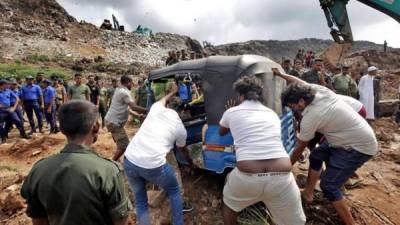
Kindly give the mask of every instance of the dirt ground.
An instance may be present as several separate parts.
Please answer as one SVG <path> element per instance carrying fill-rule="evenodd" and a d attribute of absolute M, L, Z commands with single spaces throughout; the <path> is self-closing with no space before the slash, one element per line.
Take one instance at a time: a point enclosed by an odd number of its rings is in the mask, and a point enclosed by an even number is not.
<path fill-rule="evenodd" d="M 376 131 L 380 144 L 380 153 L 360 169 L 358 173 L 362 178 L 362 182 L 346 189 L 346 197 L 349 201 L 354 215 L 360 225 L 380 225 L 384 224 L 393 225 L 400 224 L 400 209 L 398 204 L 400 198 L 400 130 L 391 118 L 381 118 L 376 123 Z M 34 135 L 33 139 L 28 141 L 19 139 L 14 131 L 7 143 L 0 145 L 0 224 L 11 225 L 31 225 L 30 219 L 25 215 L 25 204 L 19 193 L 24 178 L 34 163 L 43 158 L 56 153 L 65 145 L 65 137 L 61 134 L 46 134 Z M 223 224 L 221 212 L 223 176 L 214 175 L 205 171 L 182 168 L 186 199 L 194 206 L 194 212 L 185 215 L 185 224 L 194 225 L 214 225 Z M 318 194 L 314 203 L 309 205 L 304 205 L 308 225 L 328 225 L 341 224 L 333 208 Z M 111 157 L 116 147 L 109 133 L 105 130 L 101 130 L 100 137 L 94 147 L 98 153 L 105 157 Z M 151 208 L 152 224 L 170 224 L 169 211 L 169 204 L 166 199 L 158 208 Z M 259 208 L 248 210 L 241 215 L 240 224 L 267 224 L 261 219 L 257 219 L 265 212 L 260 212 Z M 300 187 L 304 186 L 307 169 L 307 164 L 296 164 L 294 171 Z M 127 130 L 131 137 L 137 129 L 132 125 L 128 125 Z M 131 212 L 130 224 L 134 224 L 134 212 Z"/>

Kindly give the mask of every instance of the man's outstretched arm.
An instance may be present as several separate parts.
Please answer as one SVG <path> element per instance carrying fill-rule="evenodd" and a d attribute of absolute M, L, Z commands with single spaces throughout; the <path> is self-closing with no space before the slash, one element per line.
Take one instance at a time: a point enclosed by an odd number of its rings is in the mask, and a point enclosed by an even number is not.
<path fill-rule="evenodd" d="M 169 99 L 174 96 L 178 93 L 178 88 L 176 84 L 174 84 L 171 88 L 169 93 L 159 100 L 160 103 L 164 106 L 166 106 Z"/>
<path fill-rule="evenodd" d="M 128 104 L 130 109 L 136 112 L 143 113 L 147 113 L 148 110 L 145 108 L 141 107 L 137 105 L 136 105 L 134 101 L 133 101 L 129 103 Z"/>
<path fill-rule="evenodd" d="M 272 71 L 274 75 L 280 77 L 285 80 L 289 83 L 297 83 L 305 85 L 310 85 L 307 82 L 299 78 L 285 73 L 281 73 L 277 68 L 272 68 Z"/>

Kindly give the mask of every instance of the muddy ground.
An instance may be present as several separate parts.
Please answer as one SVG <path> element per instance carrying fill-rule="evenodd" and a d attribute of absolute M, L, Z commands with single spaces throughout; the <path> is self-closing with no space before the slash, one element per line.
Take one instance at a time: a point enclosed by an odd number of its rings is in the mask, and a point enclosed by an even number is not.
<path fill-rule="evenodd" d="M 400 129 L 393 123 L 391 118 L 380 118 L 376 124 L 376 131 L 380 144 L 380 153 L 360 169 L 358 173 L 362 178 L 362 182 L 351 187 L 347 186 L 346 196 L 350 203 L 353 214 L 360 225 L 380 225 L 384 224 L 393 225 L 400 224 L 400 136 Z M 15 130 L 7 143 L 0 145 L 0 224 L 15 225 L 31 225 L 30 219 L 24 214 L 26 206 L 19 194 L 23 179 L 35 162 L 45 157 L 58 152 L 66 142 L 63 134 L 44 134 L 34 135 L 33 139 L 29 141 L 18 139 Z M 211 174 L 205 171 L 182 168 L 183 177 L 186 196 L 195 209 L 193 212 L 185 215 L 185 224 L 202 225 L 213 225 L 222 224 L 221 205 L 222 188 L 225 177 Z M 335 212 L 323 198 L 318 196 L 313 204 L 304 206 L 307 217 L 307 225 L 318 225 L 341 224 Z M 100 138 L 94 147 L 103 157 L 111 157 L 116 148 L 109 133 L 105 130 L 101 130 Z M 170 224 L 168 201 L 164 201 L 158 208 L 151 208 L 152 224 Z M 264 214 L 262 207 L 256 207 L 243 213 L 240 220 L 240 224 L 266 224 L 267 221 L 258 218 Z M 296 164 L 295 173 L 300 187 L 304 186 L 307 164 Z M 133 124 L 128 124 L 127 129 L 131 137 L 137 129 Z M 134 212 L 131 212 L 130 224 L 134 224 Z M 152 190 L 152 194 L 157 193 Z"/>

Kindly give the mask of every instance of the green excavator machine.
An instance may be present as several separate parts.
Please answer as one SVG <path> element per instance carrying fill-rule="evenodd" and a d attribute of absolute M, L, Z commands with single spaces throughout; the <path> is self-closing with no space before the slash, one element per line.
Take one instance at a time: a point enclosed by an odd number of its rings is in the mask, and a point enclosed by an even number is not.
<path fill-rule="evenodd" d="M 319 0 L 322 8 L 327 19 L 328 25 L 331 29 L 331 34 L 333 38 L 336 43 L 349 43 L 353 42 L 353 37 L 348 15 L 347 13 L 346 6 L 350 0 Z M 400 0 L 357 0 L 360 2 L 388 15 L 400 23 Z"/>

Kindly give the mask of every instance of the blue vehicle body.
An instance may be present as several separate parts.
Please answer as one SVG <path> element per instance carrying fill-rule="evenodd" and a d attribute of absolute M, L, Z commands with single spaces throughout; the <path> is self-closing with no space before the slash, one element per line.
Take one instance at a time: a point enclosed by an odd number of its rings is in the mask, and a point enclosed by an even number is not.
<path fill-rule="evenodd" d="M 218 132 L 220 126 L 216 125 L 210 125 L 206 131 L 205 142 L 202 146 L 203 168 L 204 169 L 220 174 L 224 172 L 228 168 L 234 168 L 236 164 L 236 159 L 234 151 L 233 140 L 232 135 L 229 133 L 221 137 Z M 281 132 L 283 144 L 288 154 L 291 154 L 295 147 L 296 141 L 296 136 L 294 126 L 293 113 L 289 110 L 284 113 L 281 117 Z M 194 139 L 202 129 L 202 123 L 197 126 L 192 126 L 186 127 L 188 134 L 187 141 L 188 145 L 195 144 Z M 178 162 L 182 164 L 187 164 L 181 152 L 176 152 Z"/>

